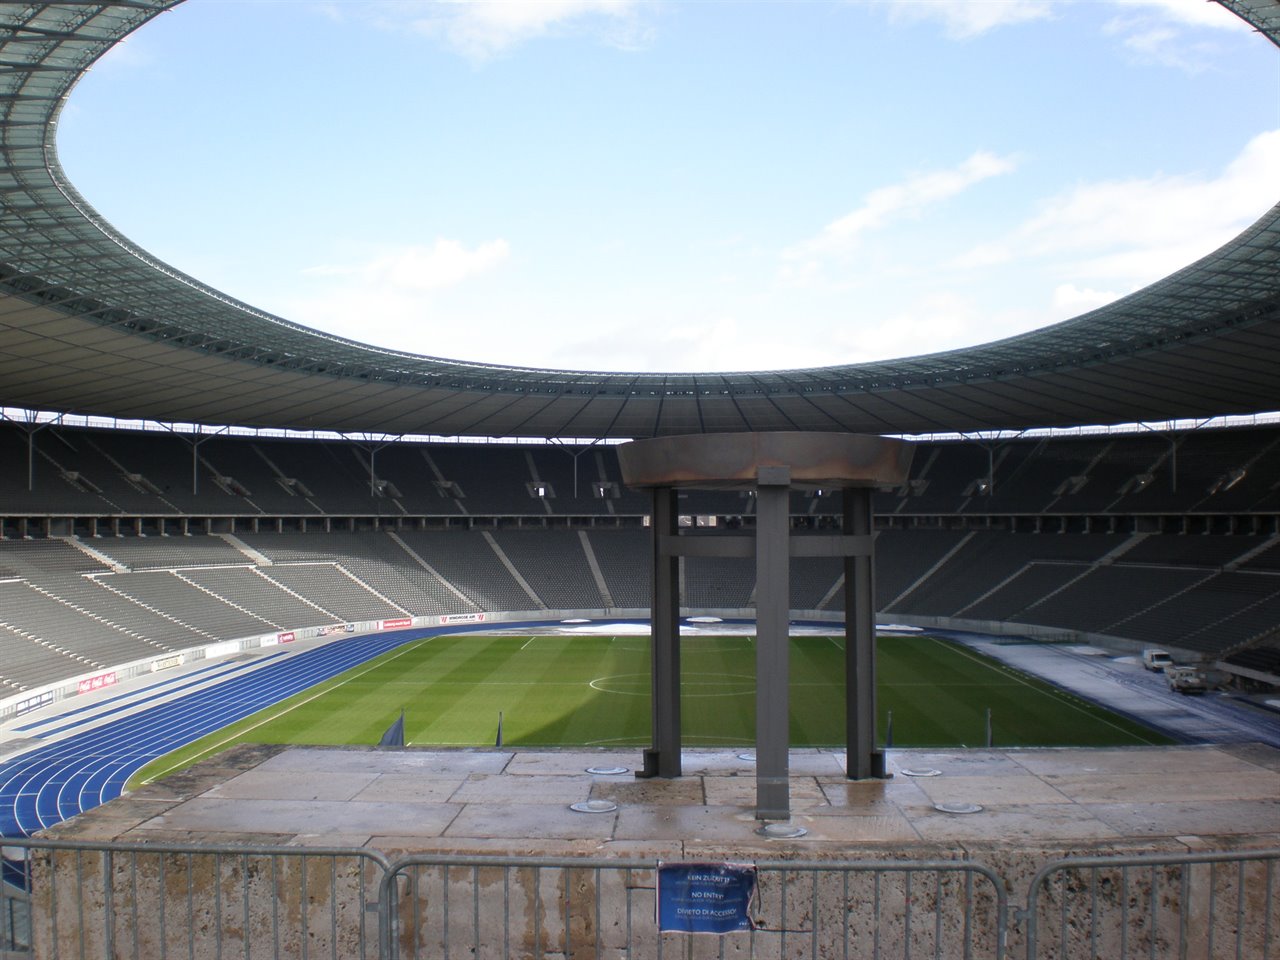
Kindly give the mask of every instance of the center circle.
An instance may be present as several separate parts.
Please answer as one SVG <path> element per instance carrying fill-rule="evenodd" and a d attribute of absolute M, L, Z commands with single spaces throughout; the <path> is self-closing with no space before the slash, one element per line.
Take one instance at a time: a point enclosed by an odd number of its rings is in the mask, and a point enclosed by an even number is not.
<path fill-rule="evenodd" d="M 682 673 L 681 680 L 681 695 L 685 697 L 731 697 L 755 694 L 755 678 L 747 675 L 734 674 L 700 673 Z M 588 685 L 601 692 L 625 695 L 649 697 L 651 693 L 651 676 L 647 673 L 631 673 L 594 678 Z"/>

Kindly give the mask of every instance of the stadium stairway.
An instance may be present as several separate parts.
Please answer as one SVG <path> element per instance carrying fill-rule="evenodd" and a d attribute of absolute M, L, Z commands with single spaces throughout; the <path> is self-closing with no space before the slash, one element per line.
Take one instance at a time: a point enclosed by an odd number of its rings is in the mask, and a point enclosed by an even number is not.
<path fill-rule="evenodd" d="M 257 567 L 268 567 L 273 565 L 273 561 L 264 554 L 250 546 L 233 534 L 214 534 L 253 562 Z"/>
<path fill-rule="evenodd" d="M 112 558 L 103 552 L 91 546 L 78 537 L 72 536 L 51 538 L 66 543 L 117 573 L 128 573 L 130 568 L 126 565 Z"/>

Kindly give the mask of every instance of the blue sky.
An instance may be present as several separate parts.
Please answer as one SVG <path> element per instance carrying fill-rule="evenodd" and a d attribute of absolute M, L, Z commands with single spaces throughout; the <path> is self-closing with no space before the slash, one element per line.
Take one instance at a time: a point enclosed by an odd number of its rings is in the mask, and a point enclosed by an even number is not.
<path fill-rule="evenodd" d="M 377 345 L 466 360 L 596 370 L 746 370 L 829 365 L 919 354 L 1001 338 L 1074 316 L 1132 291 L 1213 250 L 1267 210 L 1280 190 L 1280 52 L 1215 4 L 1197 0 L 1060 2 L 1056 0 L 776 3 L 556 0 L 528 2 L 189 0 L 144 28 L 100 62 L 73 93 L 60 121 L 59 155 L 74 184 L 114 225 L 154 254 L 215 287 L 290 320 Z"/>

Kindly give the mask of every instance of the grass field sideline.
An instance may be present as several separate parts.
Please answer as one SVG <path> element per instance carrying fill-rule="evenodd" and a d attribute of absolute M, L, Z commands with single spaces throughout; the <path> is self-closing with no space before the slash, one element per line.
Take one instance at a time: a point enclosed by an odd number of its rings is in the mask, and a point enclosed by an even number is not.
<path fill-rule="evenodd" d="M 505 746 L 643 746 L 649 743 L 649 642 L 643 636 L 463 635 L 421 638 L 149 764 L 134 777 L 133 784 L 156 780 L 240 742 L 342 745 L 374 745 L 403 708 L 406 744 L 442 746 L 494 746 L 500 712 Z M 994 743 L 999 746 L 1105 746 L 1170 743 L 1168 737 L 948 640 L 916 635 L 878 638 L 878 727 L 883 742 L 892 712 L 893 747 L 985 747 L 987 709 L 992 710 Z M 754 743 L 754 636 L 683 637 L 682 642 L 682 731 L 688 746 L 743 745 Z M 834 746 L 844 743 L 843 636 L 804 636 L 791 639 L 791 745 Z"/>

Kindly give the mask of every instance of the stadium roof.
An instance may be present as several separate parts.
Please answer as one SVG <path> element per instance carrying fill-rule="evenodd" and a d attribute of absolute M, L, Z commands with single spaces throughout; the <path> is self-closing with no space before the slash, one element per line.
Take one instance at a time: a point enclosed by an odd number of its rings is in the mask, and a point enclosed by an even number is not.
<path fill-rule="evenodd" d="M 1038 331 L 971 348 L 874 363 L 756 373 L 594 373 L 488 365 L 400 353 L 314 331 L 244 304 L 164 264 L 116 232 L 66 180 L 54 149 L 59 112 L 76 80 L 114 43 L 182 0 L 71 1 L 59 3 L 0 3 L 0 405 L 74 413 L 198 423 L 419 434 L 604 438 L 738 430 L 842 430 L 894 434 L 1120 423 L 1280 410 L 1280 203 L 1233 241 L 1193 265 L 1105 307 Z M 1280 8 L 1273 0 L 1218 0 L 1279 46 Z"/>

